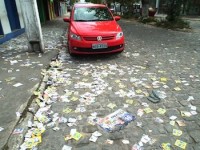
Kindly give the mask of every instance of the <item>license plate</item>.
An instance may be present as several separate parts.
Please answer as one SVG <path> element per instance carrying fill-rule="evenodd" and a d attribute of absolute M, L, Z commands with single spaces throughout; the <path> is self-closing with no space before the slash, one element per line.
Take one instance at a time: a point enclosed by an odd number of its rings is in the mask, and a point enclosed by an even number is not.
<path fill-rule="evenodd" d="M 107 44 L 92 44 L 92 49 L 103 49 L 108 47 Z"/>

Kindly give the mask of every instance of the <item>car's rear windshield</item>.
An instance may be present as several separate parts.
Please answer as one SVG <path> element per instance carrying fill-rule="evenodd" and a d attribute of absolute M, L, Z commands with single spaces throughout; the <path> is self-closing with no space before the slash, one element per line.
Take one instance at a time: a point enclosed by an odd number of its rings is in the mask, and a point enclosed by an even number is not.
<path fill-rule="evenodd" d="M 74 21 L 106 21 L 113 20 L 113 18 L 109 10 L 107 9 L 109 8 L 103 7 L 77 7 L 76 9 L 75 7 L 74 14 Z"/>

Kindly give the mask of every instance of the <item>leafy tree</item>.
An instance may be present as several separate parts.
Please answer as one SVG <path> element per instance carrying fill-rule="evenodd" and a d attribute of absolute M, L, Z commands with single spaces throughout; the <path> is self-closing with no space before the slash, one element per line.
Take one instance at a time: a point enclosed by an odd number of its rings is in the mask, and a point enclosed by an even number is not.
<path fill-rule="evenodd" d="M 148 17 L 149 1 L 150 0 L 142 0 L 142 16 L 144 17 Z"/>
<path fill-rule="evenodd" d="M 176 21 L 178 19 L 179 19 L 181 11 L 181 5 L 183 4 L 183 0 L 167 0 L 167 17 L 166 19 L 171 22 Z"/>

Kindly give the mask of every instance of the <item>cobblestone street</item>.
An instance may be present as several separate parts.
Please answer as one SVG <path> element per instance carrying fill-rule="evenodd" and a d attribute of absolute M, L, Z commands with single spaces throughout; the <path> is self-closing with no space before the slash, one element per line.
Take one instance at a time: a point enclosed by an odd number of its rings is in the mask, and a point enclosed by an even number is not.
<path fill-rule="evenodd" d="M 41 107 L 34 113 L 35 123 L 29 126 L 27 137 L 32 133 L 31 127 L 37 126 L 40 130 L 42 136 L 42 142 L 38 144 L 38 150 L 57 150 L 62 149 L 68 150 L 71 146 L 73 150 L 156 150 L 163 149 L 167 150 L 172 149 L 177 150 L 181 149 L 196 150 L 200 150 L 200 45 L 200 36 L 199 31 L 185 32 L 173 31 L 140 24 L 132 21 L 122 20 L 119 22 L 124 32 L 126 44 L 125 51 L 119 54 L 107 55 L 70 57 L 65 47 L 60 48 L 59 54 L 57 59 L 52 61 L 48 70 L 43 70 L 44 82 L 48 85 L 43 92 L 34 94 L 39 96 L 34 99 L 30 107 L 29 112 L 34 112 L 39 105 Z M 123 110 L 134 116 L 134 120 L 113 132 L 106 131 L 96 123 L 99 118 L 103 118 L 113 113 L 119 109 Z M 158 101 L 152 103 L 151 93 L 157 93 Z M 63 26 L 64 22 L 60 22 L 56 27 Z M 94 135 L 94 131 L 98 131 L 98 135 Z M 60 39 L 65 41 L 62 35 Z M 22 147 L 26 145 L 26 141 L 23 145 Z M 64 29 L 60 28 L 61 32 Z"/>

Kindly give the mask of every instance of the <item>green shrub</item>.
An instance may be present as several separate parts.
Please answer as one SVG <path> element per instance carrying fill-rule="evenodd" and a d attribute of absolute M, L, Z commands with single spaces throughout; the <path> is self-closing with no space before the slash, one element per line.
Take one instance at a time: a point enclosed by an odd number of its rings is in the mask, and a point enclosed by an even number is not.
<path fill-rule="evenodd" d="M 131 12 L 127 12 L 123 14 L 123 18 L 124 18 L 128 19 L 133 17 L 133 16 Z"/>
<path fill-rule="evenodd" d="M 162 27 L 170 29 L 182 29 L 186 28 L 189 29 L 190 27 L 189 22 L 185 21 L 184 20 L 179 18 L 179 19 L 174 20 L 176 21 L 161 20 L 156 22 L 156 26 Z"/>
<path fill-rule="evenodd" d="M 153 22 L 157 22 L 157 20 L 153 17 L 149 17 L 143 18 L 145 17 L 140 17 L 139 20 L 139 22 L 141 22 L 145 24 L 152 23 Z"/>

